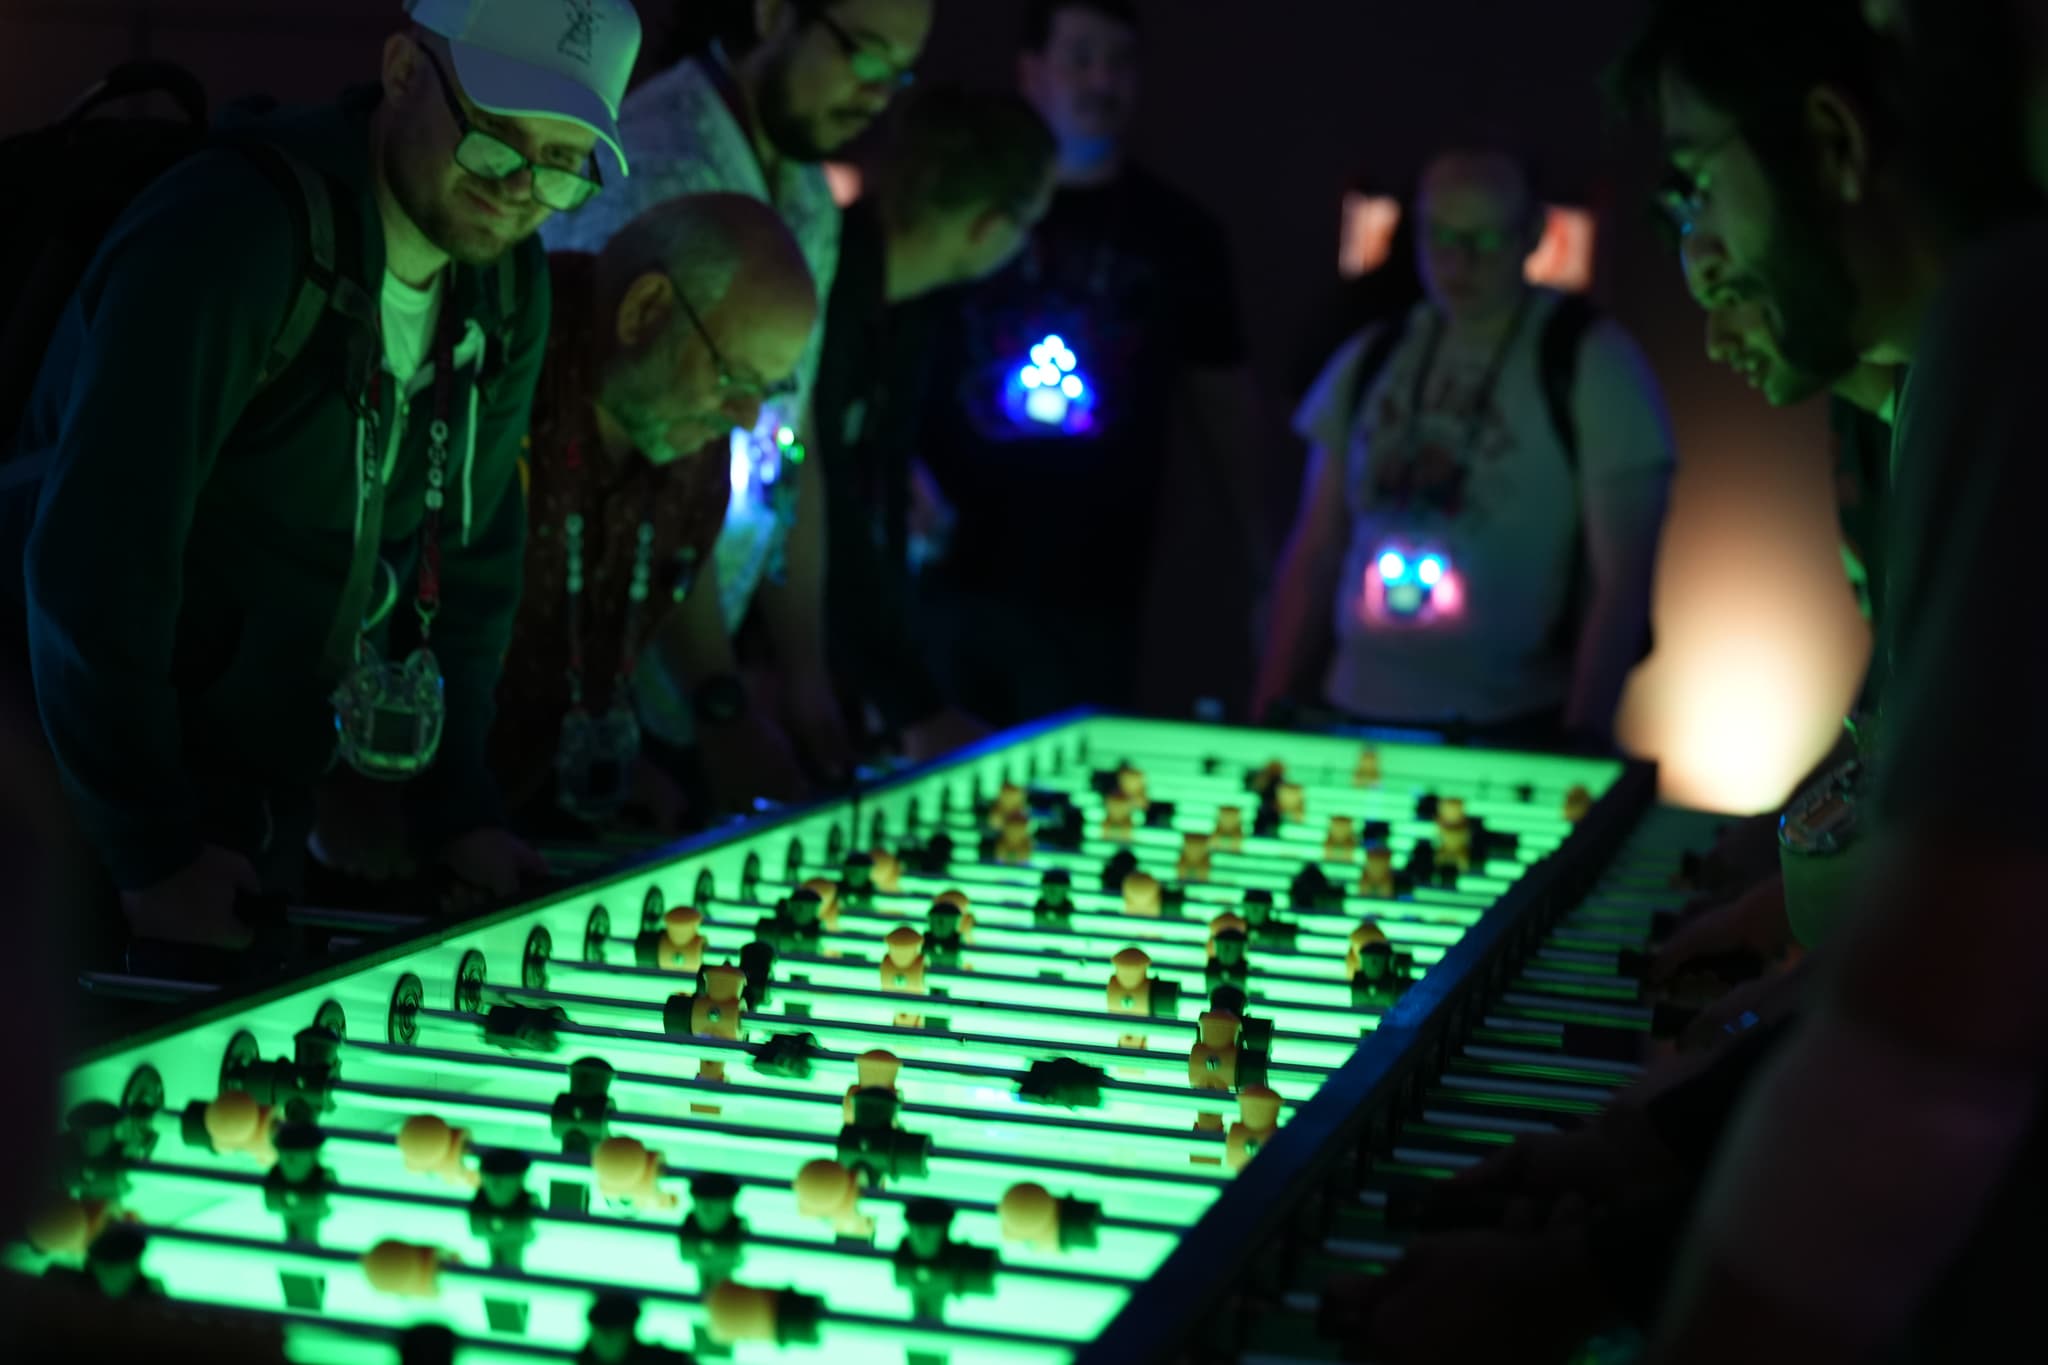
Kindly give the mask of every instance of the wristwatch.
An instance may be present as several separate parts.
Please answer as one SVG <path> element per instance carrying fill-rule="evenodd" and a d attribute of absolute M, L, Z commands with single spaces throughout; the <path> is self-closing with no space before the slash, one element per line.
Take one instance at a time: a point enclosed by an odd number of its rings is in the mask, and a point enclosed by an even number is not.
<path fill-rule="evenodd" d="M 700 723 L 715 726 L 730 724 L 747 714 L 748 700 L 744 683 L 734 674 L 720 674 L 706 679 L 692 691 L 691 700 L 693 714 Z"/>

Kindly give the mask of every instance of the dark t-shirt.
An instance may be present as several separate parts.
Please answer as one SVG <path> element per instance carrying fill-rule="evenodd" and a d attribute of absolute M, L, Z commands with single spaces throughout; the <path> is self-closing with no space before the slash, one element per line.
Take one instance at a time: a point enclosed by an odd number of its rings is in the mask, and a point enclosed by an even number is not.
<path fill-rule="evenodd" d="M 1857 585 L 1859 610 L 1881 632 L 1887 589 L 1891 462 L 1893 432 L 1890 424 L 1842 398 L 1831 399 L 1830 422 L 1835 451 L 1835 490 L 1843 539 L 1863 569 L 1863 581 Z M 1874 715 L 1881 704 L 1887 670 L 1881 650 L 1874 652 L 1857 705 L 1860 714 Z"/>
<path fill-rule="evenodd" d="M 2041 319 L 2048 316 L 2048 225 L 2031 225 L 1986 242 L 1958 264 L 1924 328 L 1900 407 L 1883 646 L 1891 668 L 1884 715 L 1881 810 L 1887 821 L 2040 847 L 2048 805 L 2048 623 L 2036 573 L 2048 482 L 2040 408 Z M 2048 1215 L 2048 1131 L 2038 1122 L 1971 1242 L 1916 1325 L 1910 1356 L 1917 1360 L 2003 1359 L 2034 1325 L 2027 1309 L 2043 1272 L 2039 1228 Z"/>
<path fill-rule="evenodd" d="M 1207 212 L 1145 171 L 1133 167 L 1108 186 L 1062 190 L 1019 263 L 962 295 L 934 349 L 946 366 L 932 393 L 923 453 L 960 518 L 945 569 L 950 582 L 975 592 L 1032 597 L 1078 591 L 1126 613 L 1151 560 L 1175 383 L 1189 370 L 1232 368 L 1244 360 L 1244 341 L 1227 244 L 1220 227 Z M 1004 396 L 1039 342 L 1059 336 L 1097 397 L 1090 431 L 1069 435 L 1014 416 Z M 1105 575 L 1133 586 L 1103 594 Z"/>
<path fill-rule="evenodd" d="M 943 701 L 911 635 L 908 531 L 909 465 L 930 374 L 932 312 L 947 301 L 942 297 L 892 307 L 887 300 L 884 234 L 877 207 L 865 200 L 847 210 L 814 397 L 815 434 L 828 488 L 827 636 L 833 678 L 859 700 L 873 703 L 892 727 L 913 724 L 938 712 Z"/>

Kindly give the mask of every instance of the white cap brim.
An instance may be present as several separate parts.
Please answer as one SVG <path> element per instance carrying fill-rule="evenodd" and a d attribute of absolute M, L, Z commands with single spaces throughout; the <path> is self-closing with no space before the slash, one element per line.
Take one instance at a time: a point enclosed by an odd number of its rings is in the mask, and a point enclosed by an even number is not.
<path fill-rule="evenodd" d="M 624 180 L 630 174 L 617 121 L 595 91 L 563 74 L 518 61 L 461 41 L 448 42 L 463 92 L 480 108 L 500 116 L 550 118 L 572 122 L 593 131 L 608 159 L 607 179 Z"/>

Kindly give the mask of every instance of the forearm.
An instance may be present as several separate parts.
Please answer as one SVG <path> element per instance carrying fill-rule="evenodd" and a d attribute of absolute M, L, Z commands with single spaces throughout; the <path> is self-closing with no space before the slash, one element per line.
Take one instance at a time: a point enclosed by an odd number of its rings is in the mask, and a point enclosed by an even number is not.
<path fill-rule="evenodd" d="M 1824 1354 L 1799 1359 L 1859 1359 L 1902 1334 L 1916 1308 L 1982 1213 L 2038 1111 L 2039 1089 L 2033 1072 L 2012 1065 L 1974 1064 L 1901 1041 L 1832 1005 L 1795 1038 L 1750 1096 L 1725 1146 L 1677 1280 L 1662 1332 L 1666 1361 L 1706 1359 L 1684 1344 L 1712 1340 L 1727 1359 L 1775 1360 L 1779 1324 L 1795 1322 Z"/>
<path fill-rule="evenodd" d="M 825 562 L 828 547 L 825 475 L 820 460 L 811 457 L 799 467 L 796 517 L 789 532 L 784 582 L 766 585 L 760 598 L 779 669 L 787 677 L 812 676 L 825 671 L 824 608 Z"/>
<path fill-rule="evenodd" d="M 1619 589 L 1600 593 L 1586 619 L 1565 710 L 1565 724 L 1570 733 L 1609 738 L 1629 676 L 1644 655 L 1644 634 L 1649 617 L 1648 592 Z"/>
<path fill-rule="evenodd" d="M 1299 675 L 1308 654 L 1319 614 L 1329 609 L 1327 600 L 1334 554 L 1296 534 L 1283 553 L 1269 598 L 1267 638 L 1258 674 L 1257 696 L 1270 701 L 1288 696 L 1302 683 Z"/>
<path fill-rule="evenodd" d="M 715 559 L 706 558 L 685 601 L 668 612 L 656 628 L 651 642 L 654 658 L 665 679 L 680 692 L 709 678 L 738 672 L 737 654 L 723 618 Z"/>

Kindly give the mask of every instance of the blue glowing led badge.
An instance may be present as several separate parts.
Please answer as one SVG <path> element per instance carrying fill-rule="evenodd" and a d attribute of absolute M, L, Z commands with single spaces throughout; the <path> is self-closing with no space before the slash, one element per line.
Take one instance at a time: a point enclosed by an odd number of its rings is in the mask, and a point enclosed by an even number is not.
<path fill-rule="evenodd" d="M 1437 550 L 1419 550 L 1411 547 L 1391 546 L 1384 548 L 1368 565 L 1362 591 L 1361 614 L 1368 623 L 1426 625 L 1462 617 L 1464 610 L 1464 585 L 1449 556 Z"/>
<path fill-rule="evenodd" d="M 1003 412 L 1020 428 L 1050 435 L 1086 435 L 1095 429 L 1097 393 L 1080 365 L 1080 358 L 1059 334 L 1049 335 L 1031 349 L 1029 362 L 1010 373 L 1002 398 Z"/>

